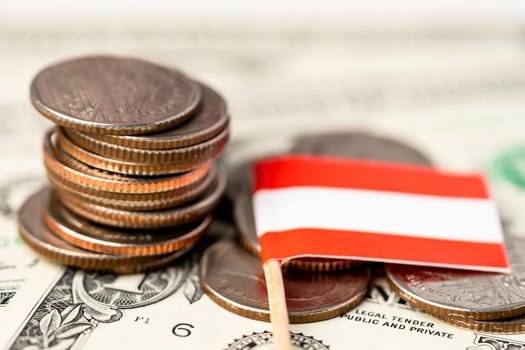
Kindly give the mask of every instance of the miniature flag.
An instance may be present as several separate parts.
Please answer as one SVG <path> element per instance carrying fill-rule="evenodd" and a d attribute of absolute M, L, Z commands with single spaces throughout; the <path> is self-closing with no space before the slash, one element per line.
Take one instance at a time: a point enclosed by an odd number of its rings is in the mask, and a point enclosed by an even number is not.
<path fill-rule="evenodd" d="M 323 257 L 364 260 L 498 272 L 511 272 L 506 252 L 499 217 L 481 174 L 452 174 L 425 167 L 357 160 L 302 156 L 287 156 L 259 161 L 255 167 L 255 189 L 253 201 L 257 233 L 260 241 L 263 263 L 270 259 L 286 260 L 296 257 Z"/>

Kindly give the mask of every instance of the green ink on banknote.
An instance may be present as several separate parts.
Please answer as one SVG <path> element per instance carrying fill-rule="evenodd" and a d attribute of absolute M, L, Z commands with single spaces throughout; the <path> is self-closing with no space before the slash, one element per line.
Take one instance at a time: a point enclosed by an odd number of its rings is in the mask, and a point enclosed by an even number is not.
<path fill-rule="evenodd" d="M 16 236 L 14 239 L 14 243 L 17 245 L 24 245 L 24 243 L 20 236 Z"/>
<path fill-rule="evenodd" d="M 521 189 L 525 189 L 525 146 L 520 147 L 515 147 L 508 150 L 499 155 L 492 163 L 489 170 L 491 175 L 496 178 L 504 180 L 516 186 Z"/>
<path fill-rule="evenodd" d="M 0 235 L 0 248 L 7 248 L 10 244 L 8 243 L 10 243 L 7 237 L 3 236 Z"/>
<path fill-rule="evenodd" d="M 0 235 L 0 249 L 4 248 L 8 248 L 13 245 L 17 245 L 19 246 L 24 245 L 24 243 L 22 239 L 18 236 L 14 237 L 15 238 L 10 238 L 6 236 L 2 235 Z"/>

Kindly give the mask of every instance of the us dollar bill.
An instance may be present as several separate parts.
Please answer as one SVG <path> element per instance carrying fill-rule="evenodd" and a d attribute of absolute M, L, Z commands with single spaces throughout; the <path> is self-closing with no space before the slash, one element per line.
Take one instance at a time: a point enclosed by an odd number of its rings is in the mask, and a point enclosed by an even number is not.
<path fill-rule="evenodd" d="M 227 98 L 232 115 L 232 141 L 223 160 L 227 167 L 252 156 L 286 149 L 296 134 L 334 130 L 360 130 L 402 140 L 426 152 L 438 167 L 485 170 L 509 232 L 520 235 L 525 234 L 524 203 L 523 139 L 525 100 L 524 24 L 510 21 L 480 21 L 405 23 L 318 22 L 314 27 L 309 21 L 191 20 L 180 18 L 174 28 L 172 18 L 159 17 L 102 22 L 88 19 L 79 21 L 45 21 L 1 18 L 0 25 L 0 65 L 5 68 L 0 84 L 0 160 L 3 166 L 0 175 L 0 349 L 90 349 L 113 348 L 141 349 L 146 347 L 188 349 L 270 349 L 272 338 L 269 324 L 240 317 L 217 306 L 201 290 L 195 273 L 202 250 L 213 241 L 232 234 L 231 221 L 218 219 L 211 233 L 192 254 L 165 270 L 130 276 L 102 275 L 64 268 L 45 261 L 24 246 L 17 235 L 15 213 L 22 200 L 45 181 L 40 152 L 42 136 L 49 123 L 35 113 L 26 99 L 31 76 L 46 63 L 94 51 L 138 56 L 168 65 L 177 65 L 220 90 Z M 410 307 L 393 294 L 381 276 L 374 281 L 366 300 L 359 307 L 331 320 L 291 327 L 295 349 L 422 349 L 500 350 L 525 348 L 525 336 L 483 334 L 450 326 Z"/>
<path fill-rule="evenodd" d="M 163 270 L 144 274 L 128 276 L 104 275 L 69 269 L 62 270 L 38 302 L 7 344 L 7 349 L 92 349 L 109 348 L 140 349 L 146 347 L 189 349 L 272 349 L 272 337 L 269 324 L 240 317 L 217 306 L 203 293 L 195 279 L 195 260 L 193 255 L 178 264 Z M 293 349 L 339 349 L 356 348 L 381 349 L 387 346 L 392 349 L 451 349 L 480 350 L 525 349 L 525 335 L 507 336 L 484 334 L 453 327 L 412 308 L 391 291 L 384 278 L 376 278 L 365 301 L 356 308 L 336 318 L 326 321 L 302 325 L 291 325 Z"/>

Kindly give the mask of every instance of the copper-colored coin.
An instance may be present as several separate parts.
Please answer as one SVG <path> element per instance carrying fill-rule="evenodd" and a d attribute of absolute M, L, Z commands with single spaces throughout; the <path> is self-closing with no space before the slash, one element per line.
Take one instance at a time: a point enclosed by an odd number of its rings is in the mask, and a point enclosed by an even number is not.
<path fill-rule="evenodd" d="M 386 265 L 386 273 L 394 291 L 409 303 L 430 313 L 442 317 L 464 317 L 477 320 L 490 320 L 514 317 L 525 313 L 525 290 L 522 283 L 525 279 L 525 239 L 514 236 L 508 235 L 505 238 L 512 274 L 501 274 L 451 269 L 398 265 L 390 264 Z"/>
<path fill-rule="evenodd" d="M 213 168 L 203 179 L 196 182 L 190 186 L 179 188 L 170 191 L 146 193 L 123 193 L 106 191 L 82 186 L 63 178 L 58 177 L 52 173 L 48 172 L 47 176 L 51 183 L 60 191 L 64 190 L 70 192 L 74 195 L 82 197 L 91 202 L 108 206 L 121 207 L 121 209 L 130 210 L 152 210 L 170 207 L 178 204 L 181 198 L 185 198 L 198 197 L 210 185 L 212 180 L 215 177 Z M 194 197 L 192 192 L 199 192 Z M 136 207 L 138 209 L 131 209 Z"/>
<path fill-rule="evenodd" d="M 168 209 L 156 211 L 133 211 L 119 210 L 83 201 L 76 196 L 71 196 L 63 192 L 59 194 L 63 204 L 69 209 L 78 215 L 99 224 L 117 227 L 135 229 L 148 229 L 168 227 L 172 226 L 185 224 L 199 219 L 208 214 L 217 205 L 225 186 L 225 177 L 220 172 L 216 181 L 214 181 L 201 197 L 190 203 Z"/>
<path fill-rule="evenodd" d="M 141 176 L 157 176 L 185 172 L 198 167 L 219 155 L 227 144 L 230 129 L 226 128 L 213 138 L 197 145 L 174 150 L 135 150 L 130 148 L 112 145 L 95 139 L 85 134 L 75 132 L 62 129 L 57 134 L 57 143 L 67 154 L 92 167 L 111 172 L 128 175 Z M 97 153 L 93 153 L 93 149 L 98 149 Z"/>
<path fill-rule="evenodd" d="M 191 246 L 184 248 L 173 253 L 154 256 L 138 256 L 103 254 L 87 251 L 74 246 L 62 240 L 52 233 L 43 221 L 41 212 L 49 209 L 52 189 L 46 188 L 28 197 L 18 212 L 18 227 L 21 238 L 35 251 L 45 257 L 57 263 L 92 270 L 99 270 L 122 274 L 136 273 L 158 269 L 166 266 L 174 261 L 190 250 Z"/>
<path fill-rule="evenodd" d="M 269 313 L 265 279 L 260 259 L 242 249 L 236 242 L 229 240 L 223 240 L 208 248 L 204 253 L 199 266 L 199 279 L 204 291 L 218 304 L 226 309 L 242 316 L 264 321 L 269 321 Z M 301 323 L 319 321 L 335 317 L 358 305 L 363 299 L 367 291 L 370 275 L 367 268 L 329 274 L 287 270 L 283 275 L 290 323 Z"/>
<path fill-rule="evenodd" d="M 92 183 L 81 182 L 75 181 L 54 172 L 46 166 L 48 171 L 47 175 L 50 181 L 57 186 L 63 185 L 76 191 L 81 193 L 106 199 L 113 199 L 121 201 L 159 202 L 160 205 L 165 202 L 172 202 L 173 198 L 177 198 L 191 192 L 198 187 L 208 178 L 212 168 L 211 165 L 204 165 L 211 170 L 194 180 L 178 187 L 168 190 L 144 192 L 117 192 L 110 190 L 103 190 L 97 187 L 90 186 Z M 70 168 L 82 174 L 87 175 L 96 179 L 100 178 L 120 182 L 127 182 L 131 180 L 142 179 L 139 177 L 131 177 L 99 170 L 82 163 L 61 150 L 54 142 L 54 135 L 51 133 L 49 150 L 44 140 L 44 161 L 48 155 L 51 161 L 55 160 L 63 164 L 66 168 Z M 197 169 L 190 173 L 201 172 Z"/>
<path fill-rule="evenodd" d="M 211 222 L 210 216 L 189 225 L 161 230 L 144 230 L 140 231 L 111 228 L 94 224 L 79 217 L 65 208 L 56 197 L 52 196 L 51 203 L 43 213 L 43 220 L 52 232 L 64 240 L 78 247 L 88 250 L 103 253 L 130 255 L 158 255 L 167 254 L 194 244 L 202 235 Z"/>
<path fill-rule="evenodd" d="M 170 191 L 192 185 L 202 179 L 210 171 L 211 163 L 206 164 L 196 169 L 186 173 L 178 175 L 148 178 L 132 177 L 127 177 L 105 173 L 88 167 L 74 160 L 69 159 L 72 164 L 76 162 L 78 166 L 73 167 L 60 161 L 57 156 L 56 147 L 54 143 L 53 136 L 56 130 L 54 127 L 45 136 L 43 149 L 44 161 L 47 171 L 57 177 L 79 185 L 85 187 L 105 191 L 121 193 L 149 193 Z M 88 169 L 79 170 L 83 167 Z"/>
<path fill-rule="evenodd" d="M 143 163 L 135 163 L 120 161 L 95 154 L 75 144 L 63 132 L 62 128 L 56 135 L 57 145 L 64 153 L 86 165 L 92 168 L 121 175 L 138 176 L 157 176 L 166 175 L 188 171 L 198 166 L 194 163 L 173 164 L 151 163 L 147 164 Z"/>
<path fill-rule="evenodd" d="M 113 173 L 105 171 L 91 167 L 81 162 L 64 151 L 58 144 L 57 140 L 57 136 L 58 132 L 54 132 L 56 133 L 51 134 L 50 140 L 53 153 L 52 156 L 54 156 L 58 162 L 63 163 L 67 167 L 75 170 L 84 174 L 105 179 L 127 181 L 129 177 L 125 175 Z M 44 159 L 46 155 L 44 148 L 44 157 Z M 44 142 L 44 146 L 45 148 L 45 141 Z"/>
<path fill-rule="evenodd" d="M 86 139 L 91 143 L 81 143 L 72 137 L 76 143 L 95 153 L 112 157 L 126 161 L 141 162 L 147 162 L 148 157 L 157 154 L 163 157 L 168 156 L 180 158 L 180 154 L 186 154 L 192 149 L 187 146 L 197 145 L 212 138 L 227 127 L 229 118 L 227 112 L 226 104 L 223 98 L 212 89 L 200 83 L 202 94 L 201 103 L 198 109 L 190 119 L 175 127 L 158 133 L 131 136 L 98 134 L 86 135 Z M 166 150 L 186 147 L 186 152 L 166 152 L 165 156 L 162 152 L 141 152 L 137 149 L 148 150 Z"/>
<path fill-rule="evenodd" d="M 192 186 L 165 192 L 155 193 L 142 193 L 134 194 L 116 193 L 92 189 L 83 187 L 56 177 L 52 173 L 48 174 L 48 178 L 55 188 L 59 193 L 66 192 L 65 196 L 76 196 L 79 200 L 83 200 L 89 203 L 98 204 L 109 208 L 136 211 L 147 211 L 164 209 L 192 201 L 204 193 L 218 175 L 215 167 L 212 167 L 209 173 L 202 180 L 197 182 Z"/>
<path fill-rule="evenodd" d="M 48 67 L 37 74 L 31 85 L 31 100 L 36 109 L 43 115 L 59 125 L 91 133 L 115 134 L 124 135 L 140 134 L 168 129 L 186 120 L 198 105 L 201 97 L 200 87 L 182 74 L 150 62 L 130 58 L 110 56 L 87 56 L 59 63 Z"/>

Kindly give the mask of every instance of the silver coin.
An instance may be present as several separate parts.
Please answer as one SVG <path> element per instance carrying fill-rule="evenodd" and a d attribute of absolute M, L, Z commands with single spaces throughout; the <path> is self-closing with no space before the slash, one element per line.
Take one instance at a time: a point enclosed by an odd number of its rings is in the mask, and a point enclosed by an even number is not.
<path fill-rule="evenodd" d="M 124 57 L 98 55 L 81 57 L 49 66 L 38 73 L 31 84 L 31 101 L 37 110 L 52 121 L 60 125 L 89 133 L 118 134 L 125 135 L 145 133 L 164 130 L 188 120 L 201 100 L 201 90 L 199 86 L 182 74 L 150 62 Z"/>
<path fill-rule="evenodd" d="M 266 154 L 257 156 L 257 158 L 249 158 L 232 166 L 228 167 L 227 174 L 227 183 L 225 193 L 228 198 L 233 202 L 236 201 L 238 196 L 245 193 L 251 193 L 253 188 L 253 165 L 256 160 L 273 156 L 277 156 L 277 154 Z M 280 155 L 288 154 L 284 152 L 279 154 Z"/>
<path fill-rule="evenodd" d="M 338 157 L 345 157 L 357 159 L 368 159 L 399 163 L 430 165 L 431 163 L 427 156 L 413 147 L 397 140 L 363 132 L 339 132 L 310 134 L 298 136 L 294 141 L 295 145 L 292 149 L 291 153 L 296 153 L 333 156 Z"/>
<path fill-rule="evenodd" d="M 206 249 L 201 260 L 199 272 L 200 282 L 203 289 L 217 304 L 239 315 L 259 320 L 269 321 L 268 302 L 264 274 L 260 259 L 245 251 L 233 240 L 223 240 Z M 369 270 L 365 268 L 346 272 L 327 274 L 316 274 L 309 272 L 292 271 L 288 270 L 283 273 L 290 322 L 297 323 L 312 322 L 332 318 L 351 309 L 361 302 L 367 291 L 370 278 Z"/>
<path fill-rule="evenodd" d="M 256 229 L 251 196 L 250 192 L 241 192 L 237 197 L 233 209 L 233 217 L 240 234 L 241 244 L 253 254 L 260 254 L 260 247 Z"/>
<path fill-rule="evenodd" d="M 430 268 L 388 264 L 386 268 L 387 275 L 394 289 L 408 302 L 432 314 L 457 318 L 466 317 L 476 320 L 485 320 L 509 318 L 520 315 L 525 313 L 525 256 L 523 252 L 525 248 L 525 239 L 507 235 L 506 240 L 507 250 L 512 270 L 512 274 L 500 274 L 436 268 Z"/>
<path fill-rule="evenodd" d="M 441 319 L 446 322 L 453 324 L 457 326 L 481 332 L 511 334 L 521 333 L 525 332 L 525 315 L 523 315 L 507 319 L 489 320 L 475 320 L 467 316 L 459 315 L 449 316 L 439 315 L 435 315 L 436 317 Z"/>
<path fill-rule="evenodd" d="M 418 150 L 397 141 L 360 132 L 348 132 L 344 133 L 336 133 L 299 136 L 291 153 L 338 156 L 340 157 L 368 159 L 423 165 L 431 165 L 431 161 Z M 252 252 L 259 252 L 260 248 L 256 231 L 251 200 L 252 177 L 250 168 L 252 161 L 241 164 L 229 180 L 236 184 L 236 195 L 234 201 L 234 209 L 233 213 L 235 222 L 240 232 L 243 245 Z"/>

